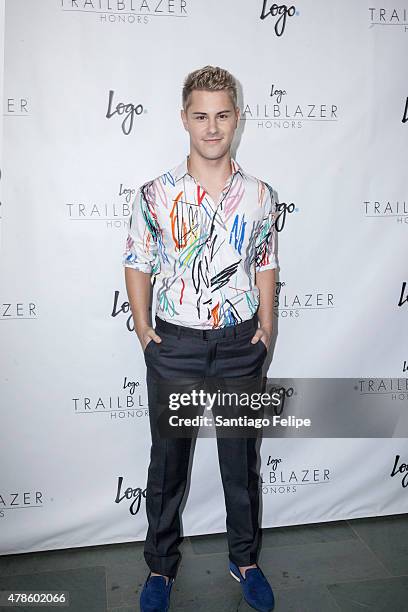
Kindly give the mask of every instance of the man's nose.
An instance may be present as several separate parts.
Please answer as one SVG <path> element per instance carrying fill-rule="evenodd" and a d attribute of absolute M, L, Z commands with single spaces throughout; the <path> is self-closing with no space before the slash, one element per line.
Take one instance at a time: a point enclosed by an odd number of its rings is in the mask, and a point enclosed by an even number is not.
<path fill-rule="evenodd" d="M 211 133 L 215 133 L 217 130 L 217 123 L 216 118 L 209 118 L 209 132 Z"/>

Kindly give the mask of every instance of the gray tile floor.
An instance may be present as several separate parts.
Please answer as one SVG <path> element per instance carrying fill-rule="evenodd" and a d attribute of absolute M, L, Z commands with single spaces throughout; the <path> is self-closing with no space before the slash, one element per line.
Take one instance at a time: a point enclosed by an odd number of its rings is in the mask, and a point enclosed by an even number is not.
<path fill-rule="evenodd" d="M 408 514 L 393 516 L 351 520 L 263 530 L 259 563 L 274 589 L 276 601 L 275 610 L 299 612 L 370 611 L 408 612 Z M 139 594 L 148 573 L 143 556 L 143 542 L 118 544 L 14 555 L 0 556 L 0 589 L 41 590 L 48 589 L 69 591 L 71 598 L 69 612 L 135 612 L 139 610 Z M 183 557 L 171 595 L 171 612 L 249 612 L 253 610 L 243 601 L 240 586 L 227 572 L 228 551 L 225 534 L 185 538 L 181 546 Z M 58 608 L 18 607 L 19 612 L 31 612 Z M 13 608 L 3 607 L 1 611 L 10 612 Z"/>

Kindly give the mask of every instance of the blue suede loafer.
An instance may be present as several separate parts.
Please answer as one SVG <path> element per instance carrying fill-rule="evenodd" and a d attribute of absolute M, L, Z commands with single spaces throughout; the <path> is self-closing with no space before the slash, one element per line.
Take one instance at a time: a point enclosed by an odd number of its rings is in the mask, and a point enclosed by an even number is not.
<path fill-rule="evenodd" d="M 166 580 L 164 576 L 152 576 L 150 572 L 146 580 L 140 596 L 140 608 L 141 612 L 166 612 L 169 610 L 171 589 L 175 579 L 171 577 L 166 585 Z"/>
<path fill-rule="evenodd" d="M 241 583 L 242 588 L 245 601 L 252 607 L 260 612 L 270 612 L 274 607 L 275 602 L 272 589 L 268 581 L 259 567 L 247 569 L 245 573 L 245 579 L 242 575 L 237 565 L 231 561 L 229 561 L 229 567 L 232 577 Z"/>

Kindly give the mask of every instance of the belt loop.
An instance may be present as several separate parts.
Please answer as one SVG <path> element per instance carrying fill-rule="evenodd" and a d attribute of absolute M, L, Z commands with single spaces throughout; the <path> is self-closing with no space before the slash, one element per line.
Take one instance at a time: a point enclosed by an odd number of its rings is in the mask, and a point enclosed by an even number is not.
<path fill-rule="evenodd" d="M 236 324 L 235 326 L 234 324 L 233 334 L 234 332 L 234 338 L 236 338 L 237 334 Z"/>
<path fill-rule="evenodd" d="M 222 329 L 222 337 L 225 338 L 226 336 L 226 329 L 225 325 Z"/>
<path fill-rule="evenodd" d="M 177 326 L 177 336 L 178 340 L 180 340 L 181 334 L 182 331 L 181 326 Z"/>

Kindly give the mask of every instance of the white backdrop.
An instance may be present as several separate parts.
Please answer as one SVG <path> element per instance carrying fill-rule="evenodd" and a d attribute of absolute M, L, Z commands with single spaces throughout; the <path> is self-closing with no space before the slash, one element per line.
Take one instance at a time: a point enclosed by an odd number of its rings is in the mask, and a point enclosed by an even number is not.
<path fill-rule="evenodd" d="M 180 119 L 182 81 L 187 73 L 208 63 L 225 67 L 239 79 L 242 120 L 233 153 L 246 171 L 272 184 L 281 203 L 292 204 L 278 238 L 279 281 L 273 356 L 268 363 L 270 377 L 383 378 L 385 385 L 376 387 L 376 395 L 406 408 L 408 392 L 391 393 L 391 382 L 405 384 L 408 357 L 407 186 L 406 60 L 408 45 L 408 9 L 387 0 L 379 4 L 361 0 L 300 0 L 285 18 L 270 14 L 271 2 L 234 0 L 5 0 L 4 75 L 2 142 L 0 283 L 1 289 L 0 554 L 145 539 L 147 525 L 144 500 L 150 444 L 144 357 L 133 328 L 121 264 L 133 194 L 139 185 L 179 163 L 188 152 L 188 138 Z M 264 439 L 261 447 L 262 525 L 268 527 L 408 512 L 403 463 L 408 463 L 408 439 L 388 436 L 379 427 L 377 437 Z M 214 437 L 197 439 L 190 489 L 183 515 L 184 535 L 225 532 L 225 510 Z"/>

